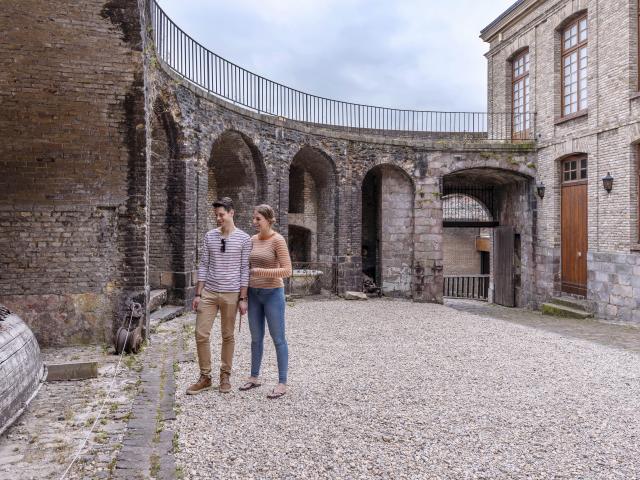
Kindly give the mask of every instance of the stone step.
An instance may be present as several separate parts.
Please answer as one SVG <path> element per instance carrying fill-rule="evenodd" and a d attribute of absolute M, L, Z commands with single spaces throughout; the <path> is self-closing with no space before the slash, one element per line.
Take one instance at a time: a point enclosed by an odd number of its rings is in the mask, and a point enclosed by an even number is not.
<path fill-rule="evenodd" d="M 167 293 L 166 289 L 156 289 L 150 291 L 149 310 L 152 312 L 156 310 L 167 302 Z"/>
<path fill-rule="evenodd" d="M 590 312 L 586 311 L 582 309 L 578 309 L 574 308 L 568 306 L 555 303 L 543 303 L 541 310 L 544 315 L 551 315 L 559 317 L 569 318 L 584 319 L 592 317 L 594 315 Z"/>
<path fill-rule="evenodd" d="M 588 313 L 592 310 L 591 309 L 588 301 L 572 297 L 564 296 L 559 297 L 555 297 L 551 299 L 550 303 L 567 307 L 577 310 L 581 310 Z"/>
<path fill-rule="evenodd" d="M 152 313 L 150 319 L 150 324 L 151 328 L 168 321 L 182 314 L 186 311 L 184 306 L 169 305 L 165 305 L 160 308 Z"/>

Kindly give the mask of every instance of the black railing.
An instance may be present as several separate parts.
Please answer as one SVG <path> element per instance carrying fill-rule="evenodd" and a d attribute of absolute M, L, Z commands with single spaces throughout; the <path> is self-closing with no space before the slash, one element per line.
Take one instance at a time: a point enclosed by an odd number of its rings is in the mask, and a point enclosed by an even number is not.
<path fill-rule="evenodd" d="M 527 141 L 532 139 L 534 114 L 523 114 L 531 127 L 526 135 L 521 132 L 512 132 L 514 124 L 525 124 L 525 120 L 514 122 L 512 113 L 460 112 L 447 112 L 408 110 L 365 105 L 334 100 L 302 92 L 262 77 L 232 63 L 207 49 L 178 27 L 165 13 L 155 0 L 150 0 L 150 8 L 156 54 L 160 61 L 186 80 L 214 95 L 257 112 L 301 122 L 358 129 L 431 133 L 438 139 L 445 139 L 450 136 L 465 137 L 474 140 Z"/>
<path fill-rule="evenodd" d="M 488 300 L 489 275 L 470 275 L 450 276 L 444 275 L 444 289 L 443 293 L 444 297 L 453 298 L 467 298 L 481 300 Z"/>

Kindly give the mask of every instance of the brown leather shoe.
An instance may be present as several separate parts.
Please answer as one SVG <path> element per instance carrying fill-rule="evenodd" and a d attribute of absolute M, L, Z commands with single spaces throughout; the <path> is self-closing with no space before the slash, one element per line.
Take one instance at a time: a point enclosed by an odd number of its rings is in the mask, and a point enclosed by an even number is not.
<path fill-rule="evenodd" d="M 186 394 L 190 395 L 194 395 L 211 389 L 212 385 L 211 378 L 207 376 L 201 374 L 199 380 L 186 389 Z"/>
<path fill-rule="evenodd" d="M 222 372 L 220 375 L 220 384 L 219 389 L 220 393 L 228 393 L 230 392 L 232 387 L 231 386 L 229 378 L 230 378 L 230 374 L 228 373 Z"/>

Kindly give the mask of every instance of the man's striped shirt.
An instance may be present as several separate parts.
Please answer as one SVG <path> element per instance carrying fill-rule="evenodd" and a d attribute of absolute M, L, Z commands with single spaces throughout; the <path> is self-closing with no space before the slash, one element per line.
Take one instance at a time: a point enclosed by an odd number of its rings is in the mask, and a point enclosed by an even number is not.
<path fill-rule="evenodd" d="M 249 282 L 249 256 L 251 249 L 251 240 L 248 234 L 237 228 L 225 239 L 225 252 L 221 251 L 223 237 L 218 227 L 206 233 L 203 244 L 202 256 L 198 271 L 198 281 L 204 281 L 206 290 L 213 292 L 239 292 L 242 287 L 247 287 Z"/>

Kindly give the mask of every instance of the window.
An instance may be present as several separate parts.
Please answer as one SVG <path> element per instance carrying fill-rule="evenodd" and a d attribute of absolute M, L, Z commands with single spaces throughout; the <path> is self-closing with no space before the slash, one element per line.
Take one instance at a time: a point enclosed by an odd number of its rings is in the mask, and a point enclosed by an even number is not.
<path fill-rule="evenodd" d="M 562 177 L 563 183 L 578 181 L 585 181 L 587 178 L 587 158 L 570 158 L 572 159 L 565 160 L 562 165 Z"/>
<path fill-rule="evenodd" d="M 530 127 L 529 104 L 529 94 L 530 90 L 529 83 L 529 52 L 525 51 L 513 59 L 512 64 L 512 125 L 514 138 L 526 138 Z"/>
<path fill-rule="evenodd" d="M 587 17 L 586 15 L 568 24 L 562 32 L 562 116 L 566 116 L 587 110 L 587 62 L 588 58 L 587 41 L 588 32 Z"/>

